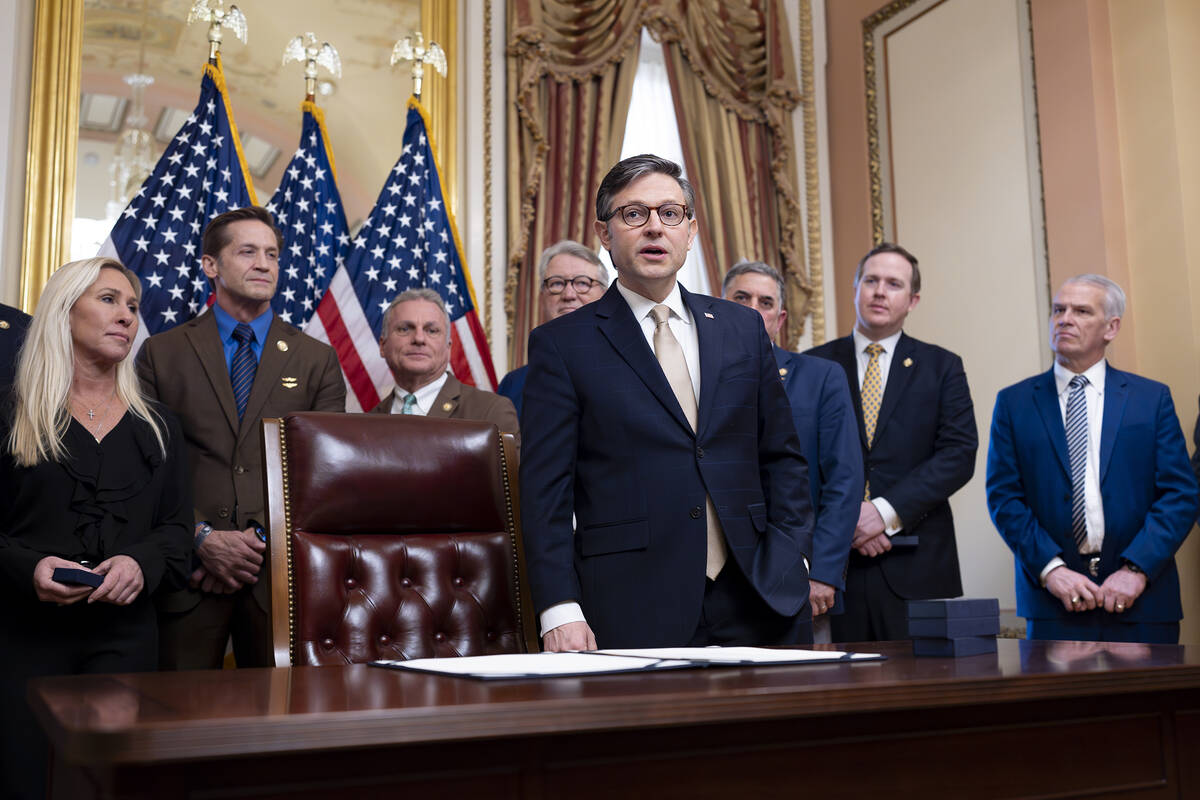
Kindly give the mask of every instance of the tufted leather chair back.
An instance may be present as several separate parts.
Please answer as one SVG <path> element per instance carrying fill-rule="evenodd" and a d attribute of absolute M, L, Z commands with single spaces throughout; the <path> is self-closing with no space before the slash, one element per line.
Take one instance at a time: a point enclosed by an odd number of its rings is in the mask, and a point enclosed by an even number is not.
<path fill-rule="evenodd" d="M 326 665 L 369 661 L 536 651 L 537 640 L 523 572 L 515 442 L 490 423 L 407 416 L 305 412 L 263 421 L 266 491 L 268 503 L 275 664 Z"/>

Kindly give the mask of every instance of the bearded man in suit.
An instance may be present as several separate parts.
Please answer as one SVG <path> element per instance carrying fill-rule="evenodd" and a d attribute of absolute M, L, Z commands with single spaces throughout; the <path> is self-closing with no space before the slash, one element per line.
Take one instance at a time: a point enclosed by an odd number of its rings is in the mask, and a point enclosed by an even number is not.
<path fill-rule="evenodd" d="M 214 286 L 215 302 L 210 312 L 148 339 L 139 353 L 136 367 L 147 394 L 165 404 L 179 417 L 188 446 L 194 491 L 196 565 L 189 588 L 159 598 L 160 666 L 165 669 L 208 669 L 221 667 L 230 637 L 238 667 L 274 666 L 269 619 L 270 597 L 267 543 L 255 525 L 265 524 L 260 419 L 302 411 L 345 411 L 345 386 L 334 350 L 280 320 L 270 309 L 278 278 L 278 256 L 283 240 L 269 212 L 258 206 L 228 211 L 214 218 L 204 230 L 201 265 Z"/>

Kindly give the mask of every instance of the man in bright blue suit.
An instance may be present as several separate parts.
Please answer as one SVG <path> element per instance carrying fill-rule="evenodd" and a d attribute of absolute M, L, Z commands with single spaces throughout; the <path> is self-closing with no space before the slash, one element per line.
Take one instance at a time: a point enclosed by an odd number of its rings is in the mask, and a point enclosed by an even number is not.
<path fill-rule="evenodd" d="M 653 156 L 635 156 L 615 165 L 599 186 L 594 226 L 618 273 L 617 282 L 601 299 L 534 329 L 529 342 L 530 367 L 524 393 L 524 418 L 538 422 L 528 426 L 522 455 L 521 486 L 525 550 L 533 598 L 546 650 L 722 644 L 792 644 L 811 641 L 807 562 L 812 548 L 812 515 L 806 466 L 761 316 L 737 304 L 688 293 L 675 280 L 696 235 L 693 192 L 675 163 Z"/>
<path fill-rule="evenodd" d="M 539 259 L 539 273 L 540 283 L 539 302 L 541 321 L 545 322 L 571 312 L 601 297 L 607 284 L 607 274 L 597 254 L 580 243 L 570 240 L 562 240 L 545 249 Z M 496 392 L 508 398 L 513 404 L 519 417 L 522 412 L 524 385 L 529 368 L 527 364 L 510 371 L 502 378 Z"/>
<path fill-rule="evenodd" d="M 863 468 L 855 414 L 844 373 L 831 361 L 791 352 L 775 345 L 773 349 L 809 470 L 810 494 L 815 514 L 812 561 L 810 571 L 810 604 L 813 612 L 814 642 L 831 641 L 828 615 L 841 613 L 841 593 L 845 587 L 845 572 L 863 495 Z M 787 320 L 785 283 L 778 271 L 762 261 L 740 261 L 728 270 L 723 281 L 723 298 L 757 309 L 761 315 L 769 337 L 776 342 Z"/>
<path fill-rule="evenodd" d="M 1168 387 L 1107 365 L 1104 352 L 1119 330 L 1126 299 L 1119 285 L 1100 275 L 1081 275 L 1067 281 L 1056 294 L 1051 308 L 1050 339 L 1056 362 L 1052 369 L 1000 391 L 994 411 L 987 467 L 987 498 L 994 524 L 1015 554 L 1018 613 L 1026 618 L 1028 638 L 1103 641 L 1177 642 L 1182 609 L 1174 555 L 1189 532 L 1197 511 L 1197 486 Z"/>

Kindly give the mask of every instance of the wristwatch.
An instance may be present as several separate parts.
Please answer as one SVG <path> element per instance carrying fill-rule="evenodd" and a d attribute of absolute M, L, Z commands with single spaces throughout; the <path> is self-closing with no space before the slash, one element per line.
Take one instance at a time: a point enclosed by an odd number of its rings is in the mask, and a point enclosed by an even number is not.
<path fill-rule="evenodd" d="M 202 521 L 196 524 L 196 531 L 194 539 L 194 549 L 198 550 L 208 536 L 212 533 L 213 529 L 212 525 L 206 521 Z"/>
<path fill-rule="evenodd" d="M 1127 559 L 1122 559 L 1122 566 L 1134 573 L 1145 575 L 1144 571 L 1137 565 Z"/>

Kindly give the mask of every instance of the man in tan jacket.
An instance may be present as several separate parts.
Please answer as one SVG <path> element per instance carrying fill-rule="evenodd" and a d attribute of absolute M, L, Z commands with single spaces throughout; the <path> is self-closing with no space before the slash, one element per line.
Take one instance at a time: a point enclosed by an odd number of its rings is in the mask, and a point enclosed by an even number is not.
<path fill-rule="evenodd" d="M 384 313 L 379 351 L 392 372 L 397 387 L 380 401 L 371 413 L 411 414 L 434 417 L 488 421 L 494 423 L 501 432 L 513 434 L 519 448 L 520 440 L 518 420 L 512 402 L 507 398 L 463 384 L 447 370 L 451 349 L 449 316 L 443 301 L 434 289 L 409 289 L 395 298 Z"/>
<path fill-rule="evenodd" d="M 159 598 L 160 666 L 164 669 L 220 668 L 231 635 L 238 667 L 272 666 L 268 545 L 256 534 L 253 523 L 266 524 L 259 420 L 299 411 L 345 411 L 345 386 L 334 350 L 276 318 L 269 305 L 276 289 L 281 235 L 266 209 L 251 207 L 226 212 L 211 220 L 204 233 L 202 267 L 214 286 L 216 301 L 209 312 L 149 339 L 138 354 L 137 369 L 146 392 L 178 415 L 188 447 L 194 489 L 196 560 L 190 588 Z"/>

